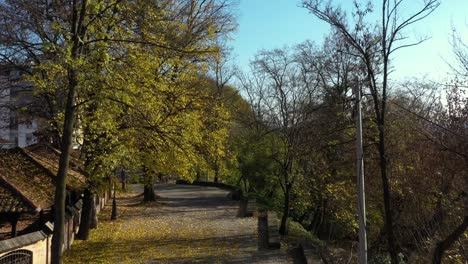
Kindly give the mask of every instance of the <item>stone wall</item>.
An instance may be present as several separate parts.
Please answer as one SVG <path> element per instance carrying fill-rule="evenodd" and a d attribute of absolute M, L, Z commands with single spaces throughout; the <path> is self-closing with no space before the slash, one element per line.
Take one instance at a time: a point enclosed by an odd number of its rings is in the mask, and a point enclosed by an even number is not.
<path fill-rule="evenodd" d="M 42 230 L 5 240 L 0 241 L 0 258 L 12 252 L 19 250 L 27 250 L 32 252 L 33 264 L 39 264 L 50 263 L 52 234 L 53 230 L 53 223 L 47 222 Z M 67 207 L 66 215 L 63 250 L 65 251 L 70 248 L 79 229 L 79 225 L 81 218 L 81 212 L 82 202 L 81 200 L 72 207 Z M 105 206 L 109 200 L 109 194 L 102 194 L 98 200 L 98 206 L 99 210 Z"/>
<path fill-rule="evenodd" d="M 12 252 L 19 250 L 27 250 L 32 252 L 33 258 L 33 264 L 39 264 L 50 263 L 50 247 L 52 235 L 44 231 L 39 231 L 6 240 L 0 241 L 0 258 Z"/>

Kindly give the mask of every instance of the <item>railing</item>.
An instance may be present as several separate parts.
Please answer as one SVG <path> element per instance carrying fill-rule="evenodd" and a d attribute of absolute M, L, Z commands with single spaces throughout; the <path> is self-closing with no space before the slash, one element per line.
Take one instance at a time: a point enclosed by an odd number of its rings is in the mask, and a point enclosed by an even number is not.
<path fill-rule="evenodd" d="M 11 252 L 1 257 L 0 258 L 0 264 L 32 264 L 33 256 L 32 257 L 32 252 L 28 250 L 18 250 Z"/>

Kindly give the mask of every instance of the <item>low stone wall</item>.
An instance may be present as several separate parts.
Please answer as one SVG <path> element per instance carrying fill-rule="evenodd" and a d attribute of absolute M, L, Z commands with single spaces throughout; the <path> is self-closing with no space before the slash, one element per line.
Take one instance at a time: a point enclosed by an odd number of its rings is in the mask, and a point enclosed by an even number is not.
<path fill-rule="evenodd" d="M 240 200 L 242 196 L 242 192 L 240 188 L 235 186 L 222 183 L 209 182 L 203 181 L 194 181 L 191 183 L 185 180 L 177 180 L 176 183 L 177 184 L 192 185 L 210 187 L 214 187 L 222 189 L 229 190 L 230 192 L 228 196 L 229 198 L 233 200 L 238 201 Z"/>
<path fill-rule="evenodd" d="M 53 230 L 53 223 L 47 222 L 42 230 L 5 240 L 0 241 L 0 263 L 2 263 L 2 257 L 5 257 L 10 254 L 21 251 L 28 251 L 32 253 L 32 264 L 39 264 L 50 263 L 52 234 Z M 65 251 L 71 248 L 75 237 L 78 231 L 81 218 L 82 202 L 80 199 L 73 207 L 67 207 L 66 214 L 63 250 Z M 97 207 L 99 211 L 106 205 L 109 200 L 109 194 L 105 193 L 97 201 Z"/>
<path fill-rule="evenodd" d="M 50 248 L 52 236 L 51 234 L 52 230 L 49 229 L 49 233 L 45 230 L 31 233 L 17 237 L 6 240 L 0 241 L 0 259 L 0 263 L 3 256 L 7 257 L 11 253 L 13 253 L 18 250 L 26 250 L 32 253 L 32 264 L 39 264 L 50 263 Z"/>
<path fill-rule="evenodd" d="M 222 183 L 209 182 L 203 181 L 194 181 L 191 183 L 185 180 L 177 180 L 176 183 L 177 184 L 193 185 L 211 187 L 216 187 L 218 188 L 225 189 L 233 191 L 238 189 L 238 187 L 235 187 L 235 186 Z"/>

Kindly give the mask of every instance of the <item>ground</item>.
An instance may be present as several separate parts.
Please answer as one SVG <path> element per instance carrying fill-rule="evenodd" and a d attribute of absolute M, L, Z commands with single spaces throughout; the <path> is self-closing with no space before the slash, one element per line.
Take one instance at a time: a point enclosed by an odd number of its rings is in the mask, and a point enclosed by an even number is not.
<path fill-rule="evenodd" d="M 156 203 L 141 203 L 142 197 L 137 195 L 142 193 L 142 187 L 135 184 L 130 192 L 122 195 L 118 198 L 119 217 L 118 221 L 110 221 L 110 206 L 100 213 L 101 220 L 98 229 L 92 231 L 89 241 L 75 241 L 71 249 L 65 253 L 64 263 L 241 263 L 292 263 L 285 250 L 270 250 L 259 253 L 256 249 L 257 242 L 256 231 L 257 222 L 255 218 L 236 218 L 238 203 L 227 199 L 228 191 L 210 187 L 204 187 L 185 185 L 156 185 L 156 192 L 160 197 Z"/>

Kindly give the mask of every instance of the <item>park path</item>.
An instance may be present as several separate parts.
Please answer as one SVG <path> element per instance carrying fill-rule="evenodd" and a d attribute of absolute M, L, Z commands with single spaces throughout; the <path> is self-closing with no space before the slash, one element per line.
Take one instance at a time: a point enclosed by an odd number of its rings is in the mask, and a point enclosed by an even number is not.
<path fill-rule="evenodd" d="M 100 215 L 103 220 L 97 230 L 93 231 L 91 238 L 87 241 L 80 241 L 66 254 L 65 263 L 293 263 L 284 249 L 280 250 L 257 251 L 256 218 L 236 218 L 238 203 L 227 198 L 228 191 L 210 187 L 204 187 L 189 185 L 156 185 L 156 194 L 160 197 L 156 203 L 141 203 L 142 196 L 136 196 L 142 192 L 142 186 L 134 185 L 131 191 L 118 200 L 119 220 L 111 222 L 107 219 L 110 215 L 108 206 Z"/>

